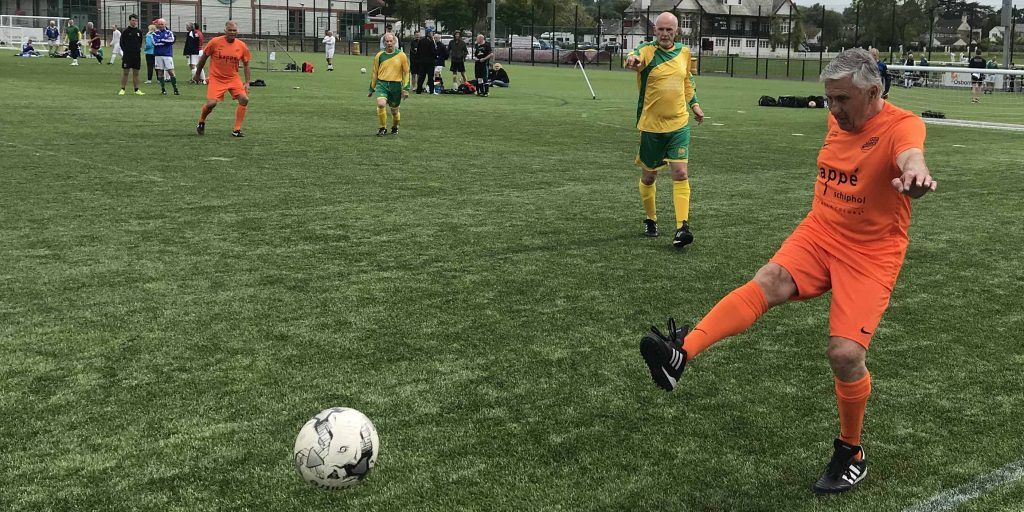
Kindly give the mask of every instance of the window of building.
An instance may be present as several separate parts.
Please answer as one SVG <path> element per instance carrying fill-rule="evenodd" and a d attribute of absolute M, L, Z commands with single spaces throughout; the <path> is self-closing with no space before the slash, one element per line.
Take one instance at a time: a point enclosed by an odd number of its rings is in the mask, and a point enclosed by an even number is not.
<path fill-rule="evenodd" d="M 718 38 L 716 39 L 715 40 L 715 46 L 723 46 L 726 44 L 726 40 L 723 38 Z"/>
<path fill-rule="evenodd" d="M 733 19 L 732 27 L 733 29 L 738 31 L 743 29 L 743 19 L 739 18 L 735 18 L 737 19 Z"/>
<path fill-rule="evenodd" d="M 746 48 L 754 48 L 756 43 L 756 41 L 752 39 L 747 39 L 745 45 Z"/>
<path fill-rule="evenodd" d="M 759 43 L 759 47 L 762 48 L 768 48 L 769 46 L 769 41 L 765 40 L 760 40 Z"/>
<path fill-rule="evenodd" d="M 688 29 L 692 28 L 692 21 L 690 15 L 686 14 L 681 17 L 680 22 L 680 27 L 684 29 Z"/>
<path fill-rule="evenodd" d="M 154 20 L 160 17 L 161 4 L 157 2 L 141 2 L 140 7 L 140 20 L 146 20 L 148 24 L 150 20 Z M 140 27 L 143 26 L 140 21 Z"/>
<path fill-rule="evenodd" d="M 302 10 L 298 9 L 289 9 L 288 14 L 288 31 L 289 35 L 302 35 L 304 31 L 304 18 Z"/>

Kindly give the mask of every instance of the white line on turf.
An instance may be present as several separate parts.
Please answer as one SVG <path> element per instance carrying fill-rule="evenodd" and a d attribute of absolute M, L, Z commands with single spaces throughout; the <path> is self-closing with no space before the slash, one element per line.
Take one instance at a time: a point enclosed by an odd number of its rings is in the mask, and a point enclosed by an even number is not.
<path fill-rule="evenodd" d="M 791 135 L 796 136 L 804 136 L 804 134 L 800 133 L 794 133 Z"/>
<path fill-rule="evenodd" d="M 96 163 L 72 156 L 66 153 L 60 153 L 23 145 L 7 141 L 6 144 L 29 150 L 39 151 L 63 158 L 72 160 L 82 164 L 91 165 Z M 156 181 L 166 181 L 162 178 L 127 170 L 113 165 L 105 164 L 109 167 L 124 173 L 141 177 Z"/>
<path fill-rule="evenodd" d="M 945 512 L 954 510 L 965 502 L 988 493 L 996 487 L 1016 482 L 1024 478 L 1024 458 L 1015 462 L 1006 465 L 990 473 L 977 478 L 974 482 L 940 493 L 925 501 L 904 510 L 904 512 Z"/>

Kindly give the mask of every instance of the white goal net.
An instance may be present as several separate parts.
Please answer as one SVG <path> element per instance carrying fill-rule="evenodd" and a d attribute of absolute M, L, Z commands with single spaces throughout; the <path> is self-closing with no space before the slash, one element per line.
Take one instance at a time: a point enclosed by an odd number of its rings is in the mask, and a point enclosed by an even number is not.
<path fill-rule="evenodd" d="M 888 65 L 892 82 L 889 97 L 890 102 L 919 114 L 930 123 L 1024 131 L 1024 69 L 991 69 L 971 68 L 958 64 L 954 66 L 916 66 Z M 939 117 L 930 117 L 930 113 L 934 113 Z"/>
<path fill-rule="evenodd" d="M 46 51 L 46 44 L 45 29 L 51 21 L 55 21 L 62 38 L 68 18 L 58 17 L 32 16 L 0 15 L 0 48 L 11 49 L 19 52 L 23 44 L 31 38 L 37 50 Z"/>

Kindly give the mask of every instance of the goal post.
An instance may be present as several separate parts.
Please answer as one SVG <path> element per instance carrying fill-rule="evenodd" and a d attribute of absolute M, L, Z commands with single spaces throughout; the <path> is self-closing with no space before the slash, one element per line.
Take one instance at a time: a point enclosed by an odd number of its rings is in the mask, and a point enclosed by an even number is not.
<path fill-rule="evenodd" d="M 45 29 L 51 21 L 55 21 L 62 37 L 69 17 L 44 16 L 0 15 L 0 48 L 13 49 L 19 52 L 22 45 L 30 39 L 41 47 L 46 44 Z"/>
<path fill-rule="evenodd" d="M 892 81 L 888 100 L 896 105 L 919 114 L 926 112 L 939 113 L 943 119 L 924 116 L 928 122 L 1013 130 L 1024 130 L 1024 69 L 972 68 L 961 66 L 922 66 L 888 65 Z"/>

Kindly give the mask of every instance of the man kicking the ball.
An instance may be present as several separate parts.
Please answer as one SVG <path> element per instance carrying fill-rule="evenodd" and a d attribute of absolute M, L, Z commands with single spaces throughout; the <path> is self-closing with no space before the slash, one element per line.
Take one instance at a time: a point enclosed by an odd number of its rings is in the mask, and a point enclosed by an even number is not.
<path fill-rule="evenodd" d="M 864 49 L 851 49 L 841 53 L 821 72 L 830 111 L 827 130 L 817 160 L 812 208 L 767 264 L 760 268 L 751 280 L 722 298 L 690 332 L 676 329 L 671 318 L 667 337 L 654 329 L 640 340 L 640 351 L 657 386 L 669 392 L 676 387 L 687 363 L 714 343 L 746 330 L 770 308 L 790 301 L 811 299 L 831 291 L 827 354 L 833 374 L 839 421 L 839 437 L 833 441 L 833 455 L 812 489 L 820 495 L 850 491 L 865 478 L 868 465 L 860 437 L 868 398 L 872 388 L 866 361 L 867 348 L 887 306 L 909 243 L 908 234 L 912 201 L 937 188 L 924 159 L 925 125 L 915 114 L 882 100 L 883 86 L 876 60 Z"/>
<path fill-rule="evenodd" d="M 196 128 L 197 134 L 204 135 L 206 118 L 228 92 L 238 103 L 232 137 L 244 137 L 241 128 L 246 112 L 249 99 L 247 95 L 251 78 L 249 65 L 251 54 L 246 44 L 237 38 L 238 28 L 234 20 L 225 23 L 225 35 L 213 38 L 207 44 L 197 65 L 194 80 L 199 81 L 207 59 L 211 60 L 211 69 L 208 82 L 207 101 L 201 111 L 200 119 Z M 244 84 L 240 79 L 238 72 L 239 61 L 243 64 L 245 79 Z"/>

